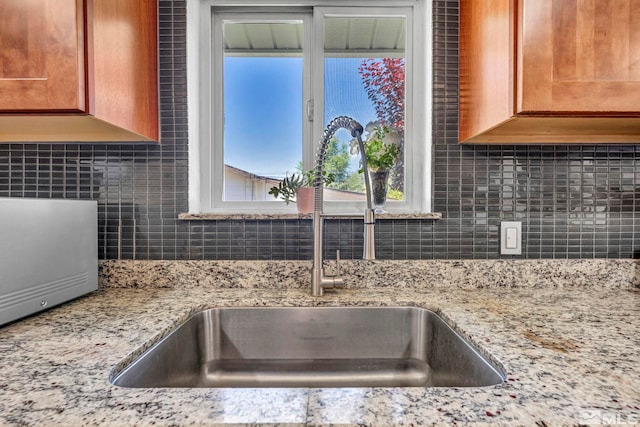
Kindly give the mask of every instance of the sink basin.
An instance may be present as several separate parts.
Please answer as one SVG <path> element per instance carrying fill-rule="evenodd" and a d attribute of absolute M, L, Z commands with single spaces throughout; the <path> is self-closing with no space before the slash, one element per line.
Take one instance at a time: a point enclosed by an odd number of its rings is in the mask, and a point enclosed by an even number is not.
<path fill-rule="evenodd" d="M 258 308 L 219 308 L 198 312 L 110 379 L 114 385 L 125 387 L 469 387 L 501 384 L 505 378 L 503 371 L 487 360 L 435 313 L 426 309 L 410 307 L 262 307 Z"/>

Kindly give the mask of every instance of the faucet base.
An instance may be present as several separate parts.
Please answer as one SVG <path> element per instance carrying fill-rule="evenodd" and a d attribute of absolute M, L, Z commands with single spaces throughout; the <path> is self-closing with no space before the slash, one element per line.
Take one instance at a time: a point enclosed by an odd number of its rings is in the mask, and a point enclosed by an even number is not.
<path fill-rule="evenodd" d="M 345 284 L 343 277 L 331 276 L 324 276 L 324 272 L 322 268 L 312 267 L 312 296 L 323 296 L 325 289 L 344 288 Z"/>

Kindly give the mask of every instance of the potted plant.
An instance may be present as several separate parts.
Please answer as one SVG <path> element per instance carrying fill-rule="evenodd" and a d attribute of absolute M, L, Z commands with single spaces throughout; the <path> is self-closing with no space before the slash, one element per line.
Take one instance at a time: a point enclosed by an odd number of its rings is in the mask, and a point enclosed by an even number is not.
<path fill-rule="evenodd" d="M 400 143 L 401 139 L 400 133 L 396 130 L 380 124 L 376 122 L 371 122 L 365 127 L 368 134 L 364 142 L 365 148 L 365 154 L 371 185 L 373 203 L 375 211 L 382 211 L 387 197 L 389 176 L 391 171 L 399 157 L 401 153 Z M 363 168 L 358 171 L 363 174 Z"/>
<path fill-rule="evenodd" d="M 315 176 L 315 169 L 311 169 L 307 171 L 301 171 L 294 173 L 290 176 L 286 175 L 284 179 L 275 186 L 271 187 L 269 194 L 281 199 L 287 204 L 295 200 L 299 213 L 312 213 L 313 209 L 313 183 Z M 335 179 L 334 175 L 324 172 L 323 175 L 323 185 L 330 185 Z"/>

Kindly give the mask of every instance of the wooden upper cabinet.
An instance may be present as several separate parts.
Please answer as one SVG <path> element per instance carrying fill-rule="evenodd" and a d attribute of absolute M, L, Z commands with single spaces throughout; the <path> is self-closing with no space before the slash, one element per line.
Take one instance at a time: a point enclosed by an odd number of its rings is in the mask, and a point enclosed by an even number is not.
<path fill-rule="evenodd" d="M 89 58 L 88 72 L 90 113 L 103 120 L 157 141 L 159 137 L 158 76 L 158 29 L 157 0 L 88 0 L 87 14 L 90 18 L 87 25 Z"/>
<path fill-rule="evenodd" d="M 521 28 L 522 69 L 519 75 L 522 89 L 519 94 L 518 112 L 552 111 L 557 112 L 640 112 L 640 0 L 572 0 L 532 1 L 522 1 Z"/>
<path fill-rule="evenodd" d="M 640 143 L 640 0 L 460 0 L 460 120 L 459 137 L 461 142 L 482 143 Z"/>
<path fill-rule="evenodd" d="M 157 0 L 0 0 L 0 142 L 134 142 L 159 140 L 158 60 Z"/>
<path fill-rule="evenodd" d="M 7 111 L 43 111 L 52 110 L 85 111 L 85 94 L 83 12 L 82 0 L 1 0 L 0 8 L 0 109 Z"/>

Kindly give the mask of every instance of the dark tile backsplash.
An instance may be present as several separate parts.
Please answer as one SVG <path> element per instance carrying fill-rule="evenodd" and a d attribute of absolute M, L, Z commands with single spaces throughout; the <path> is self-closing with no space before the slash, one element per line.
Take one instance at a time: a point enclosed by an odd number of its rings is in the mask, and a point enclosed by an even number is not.
<path fill-rule="evenodd" d="M 377 226 L 378 257 L 389 259 L 416 259 L 499 258 L 499 225 L 501 220 L 523 221 L 523 258 L 631 258 L 640 253 L 640 146 L 460 146 L 457 142 L 457 36 L 458 0 L 435 0 L 434 4 L 434 159 L 438 166 L 434 173 L 434 210 L 443 214 L 443 220 L 380 220 Z M 301 220 L 177 221 L 178 213 L 187 211 L 188 172 L 185 53 L 185 2 L 180 0 L 160 0 L 160 54 L 162 145 L 58 144 L 0 145 L 0 197 L 78 198 L 99 200 L 99 254 L 101 258 L 150 259 L 310 259 L 312 244 L 311 222 Z M 358 258 L 362 250 L 362 223 L 354 220 L 332 220 L 326 226 L 326 249 L 329 254 L 340 248 L 344 258 Z"/>

